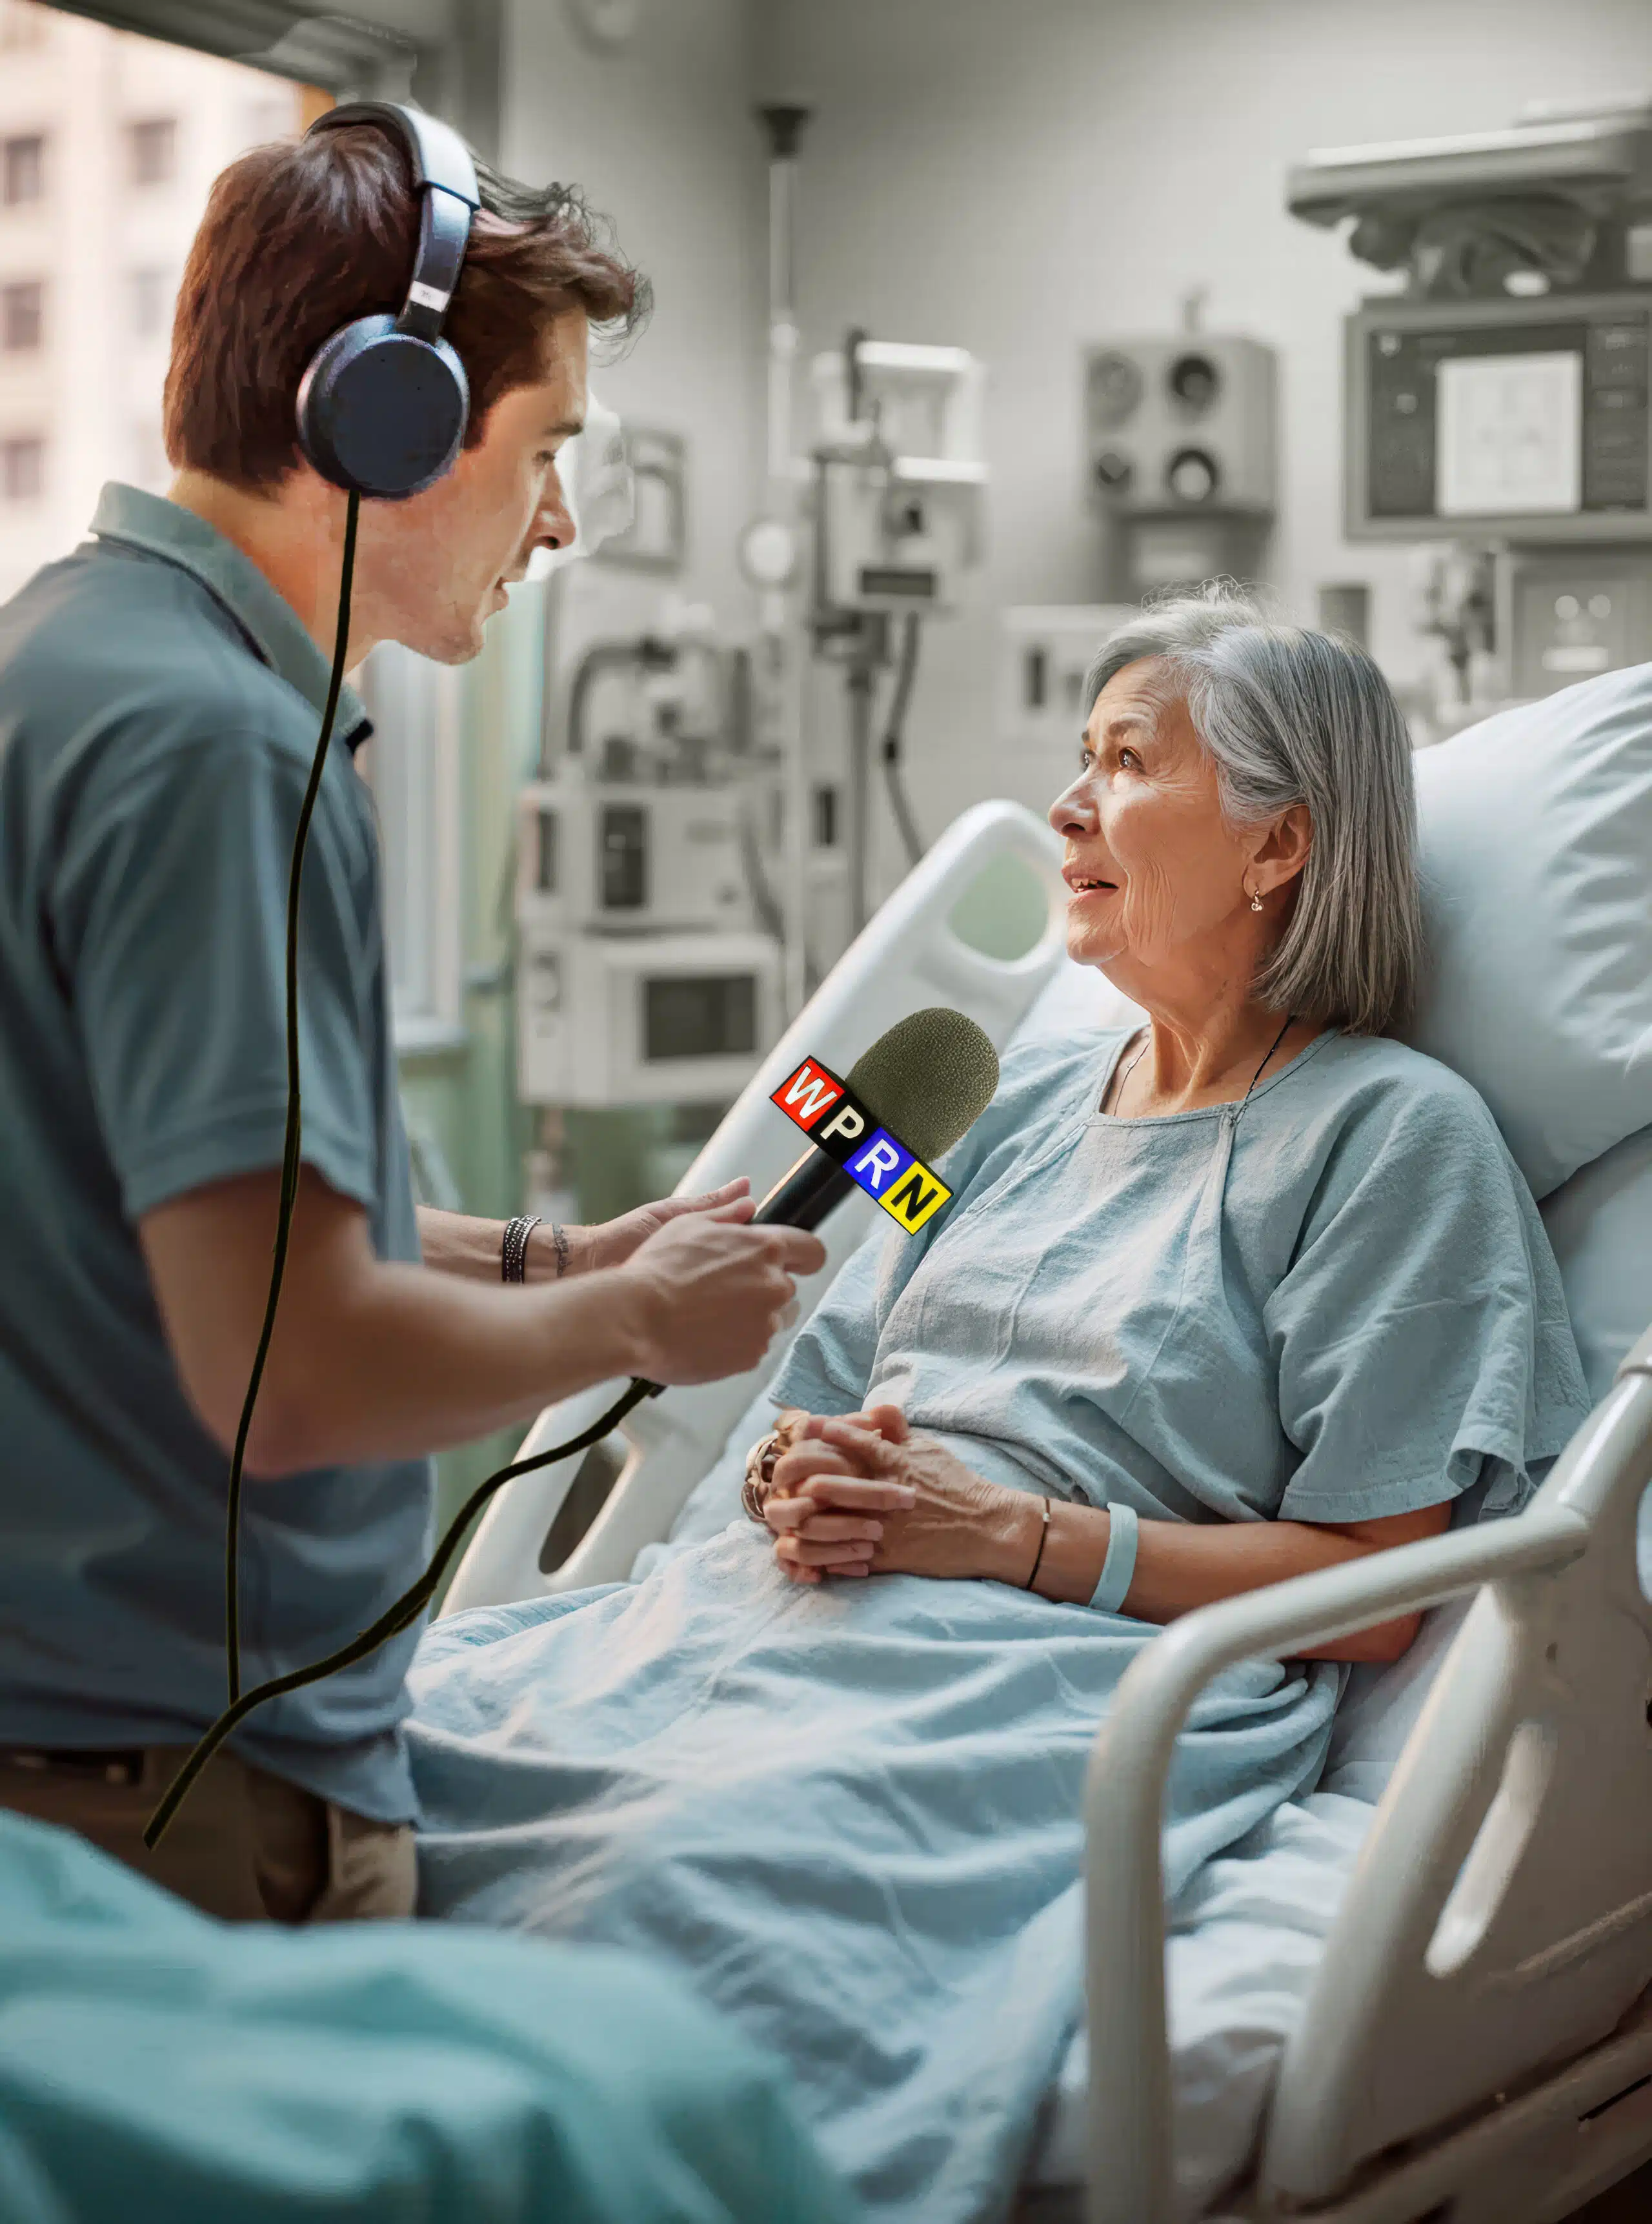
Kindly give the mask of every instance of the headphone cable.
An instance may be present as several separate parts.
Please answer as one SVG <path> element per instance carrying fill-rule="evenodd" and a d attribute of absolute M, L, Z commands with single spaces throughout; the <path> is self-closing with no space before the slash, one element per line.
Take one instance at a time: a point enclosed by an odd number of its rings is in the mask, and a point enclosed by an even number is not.
<path fill-rule="evenodd" d="M 336 637 L 320 731 L 299 816 L 290 864 L 286 926 L 285 992 L 287 1098 L 282 1168 L 270 1280 L 262 1330 L 252 1365 L 231 1458 L 226 1520 L 225 1622 L 229 1700 L 232 1708 L 241 1696 L 238 1551 L 245 1452 L 273 1333 L 283 1281 L 301 1161 L 301 1106 L 298 985 L 299 906 L 308 834 L 331 742 L 347 657 L 360 498 L 353 490 L 347 495 Z"/>
<path fill-rule="evenodd" d="M 268 1681 L 232 1702 L 193 1747 L 161 1799 L 144 1829 L 144 1844 L 153 1851 L 194 1781 L 218 1747 L 258 1706 L 361 1660 L 413 1622 L 432 1599 L 470 1522 L 498 1488 L 514 1478 L 590 1449 L 611 1431 L 656 1386 L 634 1378 L 617 1399 L 585 1431 L 543 1453 L 508 1464 L 480 1483 L 452 1520 L 424 1575 L 356 1639 L 319 1661 Z"/>

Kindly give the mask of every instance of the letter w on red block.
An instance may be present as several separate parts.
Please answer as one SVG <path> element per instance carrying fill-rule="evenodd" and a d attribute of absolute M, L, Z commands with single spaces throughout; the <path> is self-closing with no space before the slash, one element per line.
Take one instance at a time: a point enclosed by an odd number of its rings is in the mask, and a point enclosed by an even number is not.
<path fill-rule="evenodd" d="M 823 1115 L 846 1095 L 846 1085 L 816 1061 L 807 1059 L 772 1093 L 771 1100 L 800 1128 L 807 1132 L 812 1129 Z"/>

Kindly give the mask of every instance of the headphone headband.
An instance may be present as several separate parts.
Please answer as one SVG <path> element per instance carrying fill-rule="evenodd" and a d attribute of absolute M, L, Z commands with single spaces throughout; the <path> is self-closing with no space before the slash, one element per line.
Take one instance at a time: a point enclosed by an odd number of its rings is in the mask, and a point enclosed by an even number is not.
<path fill-rule="evenodd" d="M 462 441 L 468 410 L 468 389 L 460 362 L 441 334 L 463 261 L 473 214 L 481 204 L 474 163 L 458 133 L 438 119 L 401 104 L 363 102 L 337 106 L 316 119 L 306 137 L 356 123 L 369 123 L 392 136 L 407 155 L 419 213 L 418 240 L 407 294 L 398 316 L 360 318 L 323 345 L 306 374 L 297 399 L 300 443 L 313 465 L 336 485 L 392 500 L 421 490 L 450 466 Z"/>
<path fill-rule="evenodd" d="M 393 103 L 360 102 L 339 105 L 318 117 L 306 136 L 357 123 L 373 123 L 395 139 L 407 156 L 419 213 L 419 234 L 408 293 L 395 328 L 428 340 L 438 338 L 463 262 L 472 215 L 482 203 L 471 155 L 457 132 L 442 121 L 413 107 Z"/>
<path fill-rule="evenodd" d="M 309 128 L 308 136 L 354 122 L 373 122 L 395 136 L 407 155 L 416 193 L 430 187 L 452 194 L 474 210 L 481 205 L 473 162 L 459 135 L 445 123 L 409 104 L 375 102 L 342 104 L 323 112 Z"/>

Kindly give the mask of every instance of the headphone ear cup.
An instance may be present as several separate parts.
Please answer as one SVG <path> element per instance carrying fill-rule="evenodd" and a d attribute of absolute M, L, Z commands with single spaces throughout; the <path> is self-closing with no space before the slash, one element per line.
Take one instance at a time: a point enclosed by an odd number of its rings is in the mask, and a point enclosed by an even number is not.
<path fill-rule="evenodd" d="M 445 339 L 426 340 L 398 330 L 393 315 L 378 314 L 353 320 L 324 344 L 305 372 L 297 399 L 297 432 L 300 447 L 315 471 L 337 487 L 376 499 L 404 499 L 425 490 L 449 470 L 461 450 L 468 417 L 468 382 L 458 356 Z"/>

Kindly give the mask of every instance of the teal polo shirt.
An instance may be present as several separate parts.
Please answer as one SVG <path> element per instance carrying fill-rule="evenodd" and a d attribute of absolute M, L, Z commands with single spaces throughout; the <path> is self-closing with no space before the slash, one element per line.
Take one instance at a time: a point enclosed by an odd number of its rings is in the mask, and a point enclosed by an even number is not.
<path fill-rule="evenodd" d="M 104 490 L 87 545 L 37 574 L 0 613 L 0 1747 L 110 1747 L 194 1741 L 225 1704 L 224 1560 L 228 1460 L 186 1404 L 163 1332 L 136 1231 L 142 1215 L 204 1185 L 281 1163 L 286 1102 L 284 938 L 290 851 L 326 694 L 328 666 L 290 608 L 247 558 L 201 520 L 162 499 L 114 484 Z M 369 730 L 359 700 L 345 690 L 318 793 L 302 885 L 299 956 L 304 1159 L 330 1186 L 364 1207 L 379 1257 L 413 1261 L 419 1254 L 389 1018 L 375 816 L 350 753 Z M 400 1459 L 252 1480 L 243 1493 L 243 1688 L 325 1656 L 369 1625 L 426 1564 L 433 1505 L 429 1463 Z M 400 1728 L 411 1631 L 357 1665 L 255 1711 L 232 1741 L 249 1760 L 362 1814 L 395 1822 L 416 1811 Z"/>

